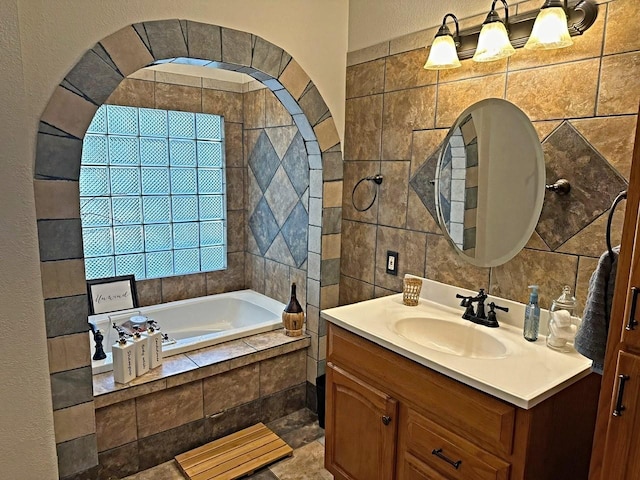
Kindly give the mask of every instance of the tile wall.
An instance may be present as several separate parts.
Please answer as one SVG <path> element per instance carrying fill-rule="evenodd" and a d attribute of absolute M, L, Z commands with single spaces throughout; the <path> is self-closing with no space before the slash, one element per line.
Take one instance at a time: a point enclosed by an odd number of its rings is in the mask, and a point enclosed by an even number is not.
<path fill-rule="evenodd" d="M 576 289 L 578 301 L 584 303 L 589 278 L 605 248 L 605 228 L 611 197 L 627 186 L 640 96 L 640 40 L 632 25 L 640 14 L 640 4 L 634 0 L 600 2 L 597 22 L 568 49 L 536 53 L 520 49 L 509 59 L 485 64 L 463 61 L 460 69 L 432 73 L 422 68 L 428 53 L 423 42 L 432 40 L 434 32 L 420 32 L 348 54 L 347 86 L 340 303 L 345 304 L 401 291 L 403 274 L 410 273 L 470 289 L 488 288 L 490 293 L 526 303 L 529 283 L 541 285 L 541 306 L 547 307 L 565 283 Z M 548 184 L 565 175 L 576 189 L 566 204 L 548 191 L 540 221 L 527 246 L 513 260 L 495 268 L 478 268 L 464 262 L 453 251 L 423 200 L 425 189 L 415 183 L 423 167 L 434 168 L 443 139 L 459 114 L 473 103 L 492 96 L 513 102 L 530 117 L 544 147 Z M 373 207 L 361 214 L 351 204 L 351 189 L 361 177 L 382 172 L 385 178 Z M 399 251 L 399 276 L 385 273 L 386 250 Z M 613 243 L 619 243 L 624 202 L 613 217 Z M 534 0 L 517 5 L 520 11 L 541 7 L 543 0 Z M 467 26 L 481 24 L 483 17 L 462 21 Z M 360 201 L 373 192 L 362 191 Z"/>
<path fill-rule="evenodd" d="M 71 478 L 96 465 L 98 461 L 95 422 L 79 422 L 72 426 L 70 419 L 94 406 L 90 351 L 86 346 L 87 304 L 79 212 L 78 181 L 83 137 L 98 107 L 104 103 L 126 77 L 156 61 L 190 63 L 189 57 L 215 63 L 227 69 L 241 70 L 267 86 L 290 113 L 304 141 L 309 163 L 309 227 L 307 235 L 310 254 L 307 263 L 307 314 L 312 343 L 307 360 L 307 377 L 312 383 L 323 368 L 318 352 L 322 350 L 318 313 L 320 308 L 338 304 L 342 183 L 341 145 L 333 118 L 314 109 L 324 105 L 312 80 L 293 58 L 279 47 L 251 33 L 186 20 L 170 19 L 129 25 L 103 39 L 86 51 L 55 89 L 40 119 L 34 167 L 34 187 L 47 341 L 50 358 L 50 375 L 60 477 Z M 146 303 L 196 296 L 223 290 L 227 281 L 240 285 L 245 282 L 243 268 L 236 268 L 228 281 L 221 272 L 196 276 L 152 281 L 140 288 Z M 188 83 L 175 87 L 140 83 L 146 91 L 146 105 L 164 108 L 177 102 L 186 110 L 203 110 L 217 103 L 220 95 L 202 85 Z M 307 382 L 308 397 L 313 398 L 314 385 Z M 242 156 L 230 160 L 226 160 L 243 164 Z M 134 95 L 125 89 L 120 93 L 125 97 Z M 235 237 L 244 241 L 244 231 Z M 245 260 L 239 255 L 234 256 L 239 263 Z M 232 211 L 242 211 L 236 204 Z M 240 118 L 229 123 L 242 123 Z"/>

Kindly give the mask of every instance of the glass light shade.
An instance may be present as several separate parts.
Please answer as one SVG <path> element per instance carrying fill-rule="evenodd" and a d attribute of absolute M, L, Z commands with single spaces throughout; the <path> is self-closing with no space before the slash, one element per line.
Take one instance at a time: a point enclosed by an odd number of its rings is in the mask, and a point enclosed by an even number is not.
<path fill-rule="evenodd" d="M 475 62 L 485 62 L 497 60 L 511 56 L 516 51 L 511 44 L 504 24 L 500 21 L 488 23 L 483 25 L 479 36 L 478 43 L 473 59 Z"/>
<path fill-rule="evenodd" d="M 562 7 L 543 8 L 539 13 L 534 24 L 531 35 L 523 48 L 535 50 L 564 48 L 572 45 L 573 43 L 568 30 L 567 19 L 565 12 Z"/>
<path fill-rule="evenodd" d="M 461 67 L 454 41 L 451 35 L 443 35 L 435 37 L 426 63 L 425 63 L 424 68 L 428 70 L 441 70 Z"/>

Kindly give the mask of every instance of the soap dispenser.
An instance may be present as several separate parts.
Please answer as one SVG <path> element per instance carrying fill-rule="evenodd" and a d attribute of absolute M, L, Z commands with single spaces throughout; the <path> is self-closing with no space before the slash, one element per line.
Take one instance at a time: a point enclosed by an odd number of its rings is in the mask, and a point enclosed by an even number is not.
<path fill-rule="evenodd" d="M 162 351 L 162 334 L 159 325 L 152 319 L 147 319 L 147 331 L 141 335 L 147 336 L 149 340 L 149 368 L 152 369 L 161 365 L 163 360 Z"/>
<path fill-rule="evenodd" d="M 538 337 L 539 329 L 540 308 L 538 304 L 538 285 L 532 285 L 527 288 L 531 289 L 530 298 L 525 310 L 524 327 L 523 335 L 526 340 L 532 342 L 536 341 Z"/>
<path fill-rule="evenodd" d="M 113 367 L 113 375 L 115 382 L 125 384 L 133 380 L 136 376 L 135 353 L 136 347 L 133 342 L 127 340 L 125 331 L 114 324 L 114 328 L 118 331 L 119 339 L 112 347 Z"/>
<path fill-rule="evenodd" d="M 548 347 L 566 353 L 572 350 L 571 342 L 574 340 L 580 320 L 576 315 L 577 303 L 576 299 L 571 293 L 571 288 L 564 285 L 562 293 L 558 298 L 553 301 L 549 311 L 548 334 L 546 342 Z"/>
<path fill-rule="evenodd" d="M 133 343 L 135 344 L 136 350 L 135 354 L 136 362 L 136 374 L 139 376 L 149 371 L 149 338 L 141 335 L 141 330 L 138 325 L 134 325 Z"/>

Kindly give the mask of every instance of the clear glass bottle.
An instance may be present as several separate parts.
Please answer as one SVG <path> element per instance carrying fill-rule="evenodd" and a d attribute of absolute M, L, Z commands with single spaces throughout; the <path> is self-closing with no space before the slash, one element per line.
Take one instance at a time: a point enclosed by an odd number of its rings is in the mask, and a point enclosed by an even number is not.
<path fill-rule="evenodd" d="M 553 301 L 549 311 L 548 332 L 546 343 L 548 347 L 561 352 L 569 352 L 573 350 L 573 343 L 580 321 L 576 314 L 577 304 L 576 298 L 571 293 L 571 288 L 564 285 L 562 294 L 557 299 Z"/>

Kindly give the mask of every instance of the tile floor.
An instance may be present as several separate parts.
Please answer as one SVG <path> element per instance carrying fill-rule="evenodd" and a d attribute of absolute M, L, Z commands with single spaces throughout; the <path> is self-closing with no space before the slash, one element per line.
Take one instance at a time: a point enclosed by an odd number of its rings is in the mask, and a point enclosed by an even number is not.
<path fill-rule="evenodd" d="M 252 475 L 244 478 L 248 480 L 332 480 L 333 476 L 324 469 L 324 430 L 318 426 L 317 416 L 308 409 L 303 409 L 266 425 L 277 434 L 294 449 L 293 456 L 282 460 L 258 471 Z M 185 480 L 185 476 L 178 470 L 177 463 L 173 460 L 128 477 L 122 480 Z"/>

